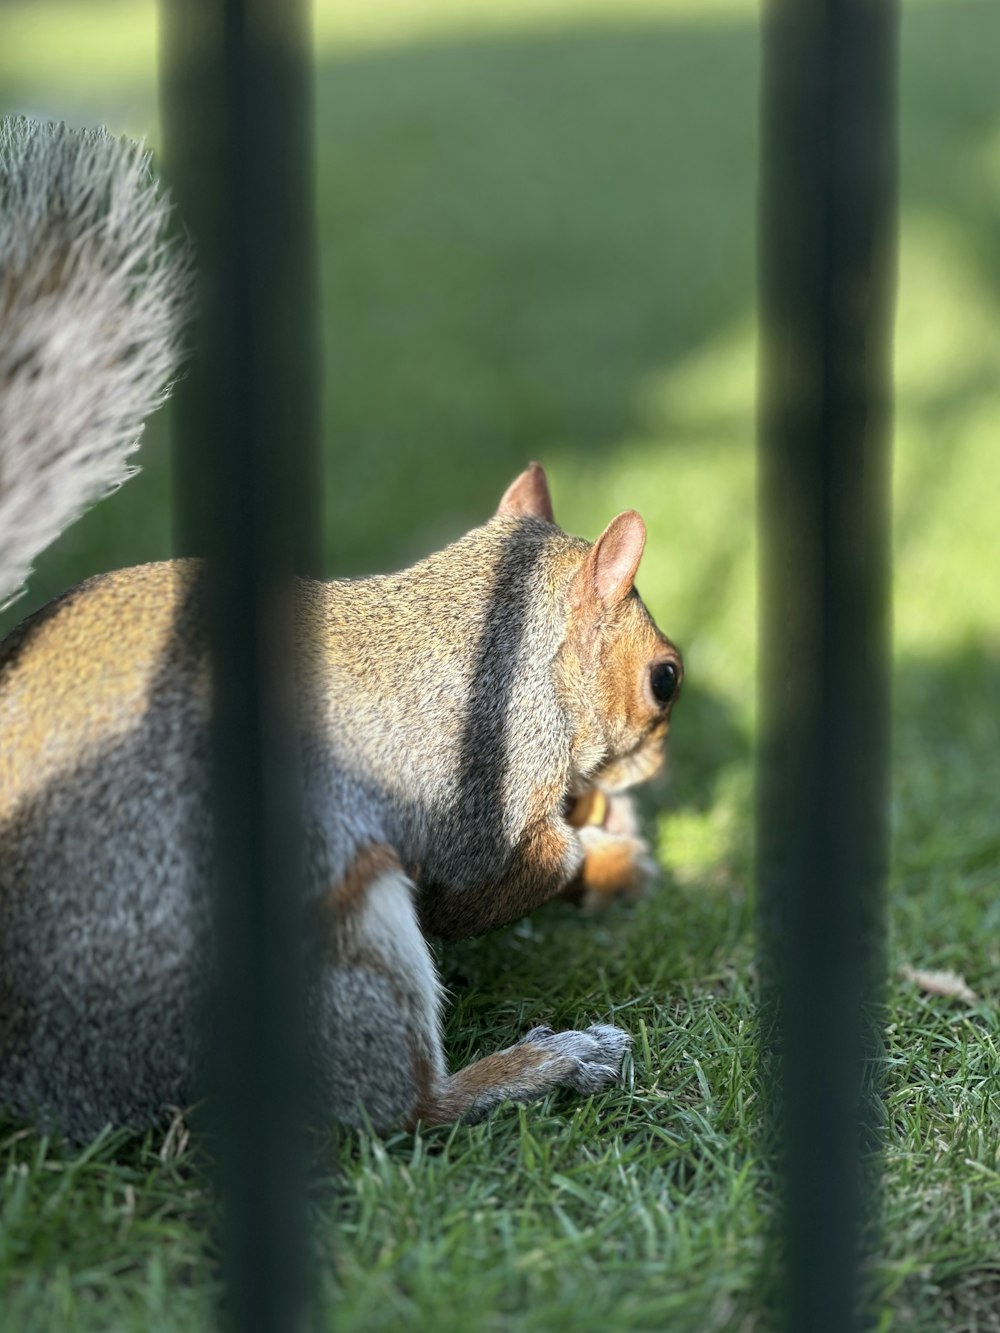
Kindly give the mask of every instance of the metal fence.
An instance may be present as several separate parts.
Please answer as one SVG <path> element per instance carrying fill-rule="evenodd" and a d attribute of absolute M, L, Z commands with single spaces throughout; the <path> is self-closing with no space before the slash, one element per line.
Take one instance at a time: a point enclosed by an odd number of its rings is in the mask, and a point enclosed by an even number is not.
<path fill-rule="evenodd" d="M 309 6 L 302 0 L 162 0 L 162 90 L 169 177 L 198 248 L 202 304 L 195 366 L 180 395 L 175 420 L 178 553 L 207 556 L 207 624 L 214 675 L 213 761 L 219 997 L 210 1068 L 224 1226 L 227 1323 L 238 1329 L 293 1330 L 304 1320 L 306 1281 L 304 980 L 301 955 L 301 820 L 295 764 L 293 574 L 315 572 L 319 547 L 318 381 Z"/>
<path fill-rule="evenodd" d="M 891 0 L 773 0 L 765 11 L 760 296 L 763 346 L 759 429 L 761 574 L 761 715 L 758 776 L 758 887 L 770 1056 L 771 1145 L 783 1166 L 781 1247 L 784 1327 L 818 1333 L 869 1324 L 858 1274 L 876 1219 L 878 1009 L 883 963 L 883 891 L 888 859 L 889 561 L 891 326 L 895 268 L 895 112 L 896 14 Z"/>
<path fill-rule="evenodd" d="M 762 643 L 758 858 L 768 1099 L 774 1110 L 762 1148 L 780 1167 L 784 1198 L 765 1285 L 784 1327 L 799 1333 L 867 1326 L 859 1275 L 874 1219 L 863 1203 L 877 1197 L 872 1151 L 887 803 L 890 335 L 894 264 L 895 9 L 890 0 L 771 0 L 765 10 L 761 235 L 762 374 L 760 416 Z M 216 1060 L 230 1320 L 239 1329 L 293 1330 L 305 1311 L 304 1064 L 297 1038 L 303 991 L 296 950 L 294 874 L 300 825 L 287 705 L 292 677 L 290 574 L 313 567 L 319 550 L 315 274 L 313 237 L 309 14 L 305 0 L 163 0 L 163 101 L 169 177 L 195 235 L 206 280 L 198 363 L 176 415 L 180 551 L 210 555 L 210 630 L 216 673 L 215 779 L 220 876 L 222 1008 Z"/>

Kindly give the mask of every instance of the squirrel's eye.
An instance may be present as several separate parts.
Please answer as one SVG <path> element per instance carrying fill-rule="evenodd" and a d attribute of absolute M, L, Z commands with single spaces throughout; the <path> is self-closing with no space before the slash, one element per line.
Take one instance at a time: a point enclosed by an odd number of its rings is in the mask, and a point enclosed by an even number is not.
<path fill-rule="evenodd" d="M 659 704 L 665 706 L 674 696 L 678 687 L 679 675 L 676 665 L 668 660 L 656 664 L 650 671 L 650 686 L 654 697 Z"/>

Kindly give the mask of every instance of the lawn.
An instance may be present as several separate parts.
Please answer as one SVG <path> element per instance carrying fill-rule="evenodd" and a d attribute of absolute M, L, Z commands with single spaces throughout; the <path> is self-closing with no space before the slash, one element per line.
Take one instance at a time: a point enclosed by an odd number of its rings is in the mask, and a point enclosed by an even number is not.
<path fill-rule="evenodd" d="M 558 904 L 503 932 L 439 952 L 452 1000 L 446 1038 L 453 1065 L 511 1041 L 527 1026 L 615 1019 L 636 1037 L 625 1084 L 588 1103 L 564 1095 L 472 1128 L 323 1144 L 313 1205 L 318 1322 L 341 1330 L 754 1330 L 770 1183 L 758 1157 L 750 834 L 754 713 L 754 313 L 757 27 L 749 4 L 630 0 L 520 0 L 500 7 L 446 0 L 322 3 L 317 22 L 318 194 L 326 342 L 327 565 L 336 573 L 392 568 L 486 517 L 508 480 L 533 456 L 547 464 L 562 525 L 593 537 L 618 509 L 639 507 L 651 532 L 639 584 L 660 625 L 685 649 L 688 682 L 675 719 L 668 779 L 644 799 L 663 879 L 645 900 L 590 919 Z M 1000 9 L 988 0 L 914 0 L 904 5 L 901 84 L 902 219 L 896 368 L 894 773 L 884 1234 L 876 1259 L 884 1329 L 1000 1330 L 1000 823 L 1000 448 Z M 107 1137 L 80 1153 L 14 1125 L 1 1127 L 0 1282 L 9 1328 L 188 1330 L 211 1326 L 217 1279 L 204 1146 L 166 1134 Z M 15 2 L 0 13 L 0 109 L 25 109 L 156 137 L 155 28 L 150 4 Z M 170 553 L 167 435 L 162 420 L 149 429 L 142 474 L 74 527 L 40 562 L 29 593 L 2 625 L 87 573 Z M 894 976 L 904 964 L 960 971 L 981 998 L 973 1005 L 926 995 Z"/>

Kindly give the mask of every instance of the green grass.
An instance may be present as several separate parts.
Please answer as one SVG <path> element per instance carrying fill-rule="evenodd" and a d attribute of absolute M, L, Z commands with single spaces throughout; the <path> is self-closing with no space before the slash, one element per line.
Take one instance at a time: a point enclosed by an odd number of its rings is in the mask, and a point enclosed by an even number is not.
<path fill-rule="evenodd" d="M 453 1064 L 508 1042 L 530 1023 L 616 1018 L 637 1038 L 624 1087 L 586 1104 L 566 1095 L 474 1128 L 379 1140 L 351 1136 L 321 1149 L 322 1175 L 338 1177 L 336 1203 L 319 1187 L 314 1200 L 317 1300 L 321 1324 L 342 1329 L 754 1329 L 770 1186 L 759 1158 L 751 897 L 751 755 L 754 720 L 753 333 L 757 35 L 749 6 L 612 0 L 462 7 L 450 0 L 353 1 L 318 13 L 319 201 L 327 343 L 328 567 L 339 572 L 392 567 L 481 519 L 527 457 L 546 462 L 563 525 L 592 537 L 619 508 L 639 506 L 651 531 L 639 585 L 663 627 L 685 647 L 689 682 L 673 728 L 670 780 L 645 801 L 664 876 L 649 899 L 590 920 L 559 904 L 504 932 L 440 952 L 452 1001 L 446 1039 Z M 1000 850 L 995 793 L 1000 787 L 1000 449 L 1000 87 L 995 74 L 1000 12 L 985 0 L 906 4 L 901 87 L 902 219 L 897 364 L 895 731 L 890 963 L 957 969 L 984 998 L 969 1008 L 890 983 L 883 1237 L 875 1263 L 886 1329 L 1000 1329 L 1000 1058 Z M 104 1139 L 83 1155 L 12 1126 L 1 1140 L 0 1275 L 7 1324 L 22 1329 L 193 1329 L 210 1325 L 217 1280 L 203 1144 L 161 1162 L 162 1134 Z M 150 5 L 7 5 L 0 27 L 5 102 L 157 136 Z M 170 551 L 165 430 L 154 423 L 141 477 L 85 518 L 42 560 L 23 611 L 86 573 Z"/>

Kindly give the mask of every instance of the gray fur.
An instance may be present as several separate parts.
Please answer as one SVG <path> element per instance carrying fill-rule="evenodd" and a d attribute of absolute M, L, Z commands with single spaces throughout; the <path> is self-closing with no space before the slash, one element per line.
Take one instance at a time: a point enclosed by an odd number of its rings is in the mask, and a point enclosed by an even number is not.
<path fill-rule="evenodd" d="M 164 401 L 179 362 L 179 336 L 191 299 L 192 269 L 187 249 L 168 240 L 169 202 L 158 194 L 150 170 L 150 154 L 127 140 L 116 140 L 104 130 L 77 130 L 16 116 L 0 123 L 0 600 L 12 598 L 30 573 L 30 561 L 91 503 L 123 483 L 133 472 L 127 460 L 137 446 L 145 418 Z"/>
<path fill-rule="evenodd" d="M 570 579 L 590 547 L 537 516 L 507 513 L 396 576 L 298 586 L 304 709 L 301 721 L 311 928 L 321 944 L 309 996 L 309 1036 L 324 1113 L 387 1127 L 428 1103 L 477 1116 L 508 1096 L 526 1100 L 562 1084 L 590 1094 L 616 1076 L 629 1041 L 617 1027 L 528 1035 L 547 1055 L 533 1073 L 523 1058 L 490 1057 L 475 1078 L 447 1077 L 440 1039 L 440 992 L 424 933 L 459 937 L 511 920 L 569 883 L 582 862 L 583 842 L 564 820 L 563 797 L 591 776 L 607 750 L 597 705 L 576 669 L 568 696 L 560 667 L 566 650 Z M 206 1041 L 212 955 L 209 730 L 211 705 L 200 569 L 193 562 L 167 562 L 90 579 L 21 624 L 0 651 L 0 1105 L 87 1139 L 106 1123 L 144 1125 L 191 1097 Z M 168 210 L 149 182 L 147 157 L 105 135 L 8 120 L 0 133 L 0 591 L 14 590 L 40 549 L 99 493 L 124 478 L 145 414 L 163 399 L 190 284 L 187 260 L 162 239 Z M 329 897 L 374 846 L 382 867 L 329 923 Z M 525 890 L 518 869 L 538 831 L 550 836 L 544 871 Z"/>
<path fill-rule="evenodd" d="M 316 992 L 310 1027 L 314 1065 L 319 1074 L 322 1111 L 345 1125 L 361 1126 L 366 1119 L 376 1126 L 388 1126 L 403 1120 L 413 1103 L 413 1076 L 401 1039 L 407 1028 L 394 986 L 386 979 L 360 968 L 343 967 L 329 970 L 324 983 Z"/>
<path fill-rule="evenodd" d="M 70 653 L 89 626 L 135 626 L 152 608 L 174 606 L 165 624 L 150 626 L 158 651 L 127 663 L 128 684 L 104 676 L 92 700 L 95 718 L 145 700 L 135 724 L 114 740 L 97 721 L 62 737 L 56 715 L 48 745 L 30 767 L 31 794 L 0 827 L 0 1104 L 25 1117 L 39 1116 L 84 1140 L 109 1122 L 141 1125 L 192 1096 L 203 1037 L 210 944 L 209 711 L 199 569 L 189 561 L 127 569 L 90 580 L 27 620 L 0 646 L 0 734 L 9 735 L 30 705 L 33 677 L 18 672 L 38 633 L 57 626 Z M 504 561 L 507 604 L 544 605 L 538 581 L 553 582 L 551 563 L 582 544 L 551 526 L 495 518 L 443 552 L 392 578 L 300 585 L 302 613 L 314 629 L 322 673 L 306 693 L 321 710 L 304 726 L 310 895 L 316 902 L 345 875 L 361 850 L 375 843 L 394 847 L 427 897 L 494 913 L 493 893 L 525 829 L 519 787 L 568 782 L 568 739 L 547 668 L 561 640 L 533 609 L 521 640 L 502 611 L 486 665 L 478 641 L 487 630 L 489 570 Z M 415 962 L 433 969 L 417 917 L 418 894 L 410 883 L 388 934 L 363 930 L 350 915 L 337 924 L 336 962 L 323 964 L 312 989 L 310 1040 L 326 1112 L 356 1124 L 360 1107 L 377 1126 L 391 1125 L 413 1102 L 412 1058 L 416 1053 L 444 1076 L 437 987 L 415 975 Z M 480 1112 L 510 1097 L 532 1098 L 559 1084 L 593 1092 L 617 1071 L 627 1038 L 619 1034 L 602 1054 L 594 1034 L 555 1034 L 548 1080 L 529 1089 L 503 1083 L 476 1103 Z M 415 623 L 403 672 L 372 653 L 380 616 L 395 624 L 407 613 Z M 492 696 L 491 719 L 505 688 L 514 699 L 492 744 L 475 731 L 463 699 L 478 690 Z M 462 594 L 448 599 L 437 591 L 458 569 Z M 449 634 L 446 621 L 459 612 L 461 632 Z"/>
<path fill-rule="evenodd" d="M 321 711 L 320 727 L 305 737 L 310 785 L 324 828 L 350 810 L 335 839 L 326 838 L 324 865 L 317 867 L 319 882 L 339 879 L 364 838 L 396 846 L 408 870 L 419 868 L 422 913 L 433 918 L 435 935 L 470 934 L 465 928 L 449 929 L 448 911 L 460 912 L 481 887 L 499 883 L 533 813 L 529 798 L 540 784 L 569 785 L 572 724 L 556 696 L 551 665 L 562 647 L 567 616 L 565 582 L 555 571 L 568 553 L 587 551 L 587 543 L 534 519 L 495 518 L 399 574 L 302 586 L 303 609 L 320 643 L 336 643 L 336 651 L 323 655 L 311 689 Z M 406 638 L 404 660 L 381 649 L 393 636 Z M 477 930 L 502 922 L 477 923 Z"/>
<path fill-rule="evenodd" d="M 32 788 L 0 824 L 0 1103 L 15 1114 L 61 1128 L 76 1140 L 88 1139 L 109 1123 L 141 1126 L 155 1122 L 167 1107 L 185 1105 L 194 1097 L 196 1067 L 203 1047 L 211 921 L 207 713 L 191 706 L 208 666 L 196 635 L 169 636 L 143 687 L 158 703 L 145 711 L 142 724 L 114 737 L 97 726 L 63 739 L 58 706 L 53 709 L 48 747 L 31 763 Z M 0 736 L 10 736 L 23 700 L 17 677 L 19 651 L 39 628 L 61 616 L 67 621 L 66 650 L 71 657 L 76 646 L 72 615 L 100 579 L 84 584 L 20 625 L 0 647 Z M 123 621 L 138 613 L 151 586 L 148 566 L 117 604 Z M 93 702 L 99 714 L 124 687 L 112 677 Z"/>

